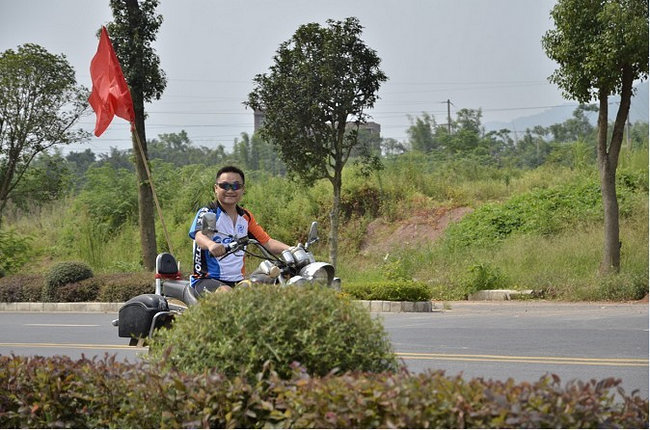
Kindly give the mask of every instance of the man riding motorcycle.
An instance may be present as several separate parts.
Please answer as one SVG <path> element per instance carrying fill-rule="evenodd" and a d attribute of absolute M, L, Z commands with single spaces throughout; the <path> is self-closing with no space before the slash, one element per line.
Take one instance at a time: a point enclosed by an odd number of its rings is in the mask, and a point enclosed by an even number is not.
<path fill-rule="evenodd" d="M 230 252 L 230 246 L 236 244 L 237 240 L 243 237 L 248 237 L 256 240 L 269 251 L 275 254 L 280 254 L 291 247 L 270 237 L 256 221 L 252 214 L 238 205 L 244 194 L 245 176 L 242 170 L 234 166 L 225 166 L 217 172 L 214 188 L 216 200 L 198 211 L 190 228 L 189 235 L 194 241 L 193 248 L 193 273 L 191 277 L 191 284 L 200 295 L 205 289 L 212 292 L 219 291 L 228 291 L 238 282 L 244 279 L 244 251 Z M 203 216 L 209 212 L 215 213 L 217 219 L 216 230 L 210 237 L 203 232 Z"/>

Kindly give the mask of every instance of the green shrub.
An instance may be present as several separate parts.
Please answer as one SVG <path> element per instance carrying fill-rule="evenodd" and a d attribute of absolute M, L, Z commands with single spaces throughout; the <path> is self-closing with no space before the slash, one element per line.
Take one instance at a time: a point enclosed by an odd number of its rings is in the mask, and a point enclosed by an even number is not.
<path fill-rule="evenodd" d="M 0 230 L 0 279 L 8 274 L 14 273 L 24 265 L 30 258 L 30 254 L 32 237 L 20 234 L 13 229 L 8 229 L 4 230 Z"/>
<path fill-rule="evenodd" d="M 648 270 L 641 274 L 610 274 L 600 278 L 597 286 L 596 293 L 598 300 L 610 300 L 614 301 L 637 300 L 644 298 L 648 293 Z"/>
<path fill-rule="evenodd" d="M 501 289 L 505 288 L 508 285 L 506 279 L 502 272 L 498 267 L 494 267 L 488 264 L 479 263 L 471 266 L 468 270 L 468 275 L 464 282 L 464 289 L 469 294 L 482 290 Z"/>
<path fill-rule="evenodd" d="M 54 288 L 52 301 L 61 303 L 72 302 L 89 302 L 96 301 L 100 287 L 100 280 L 93 277 L 78 282 L 74 282 L 62 285 L 55 289 Z"/>
<path fill-rule="evenodd" d="M 27 273 L 19 275 L 12 275 L 4 278 L 0 278 L 0 302 L 35 302 L 41 299 L 44 281 L 43 275 L 39 274 L 31 274 Z"/>
<path fill-rule="evenodd" d="M 174 321 L 171 329 L 159 331 L 154 337 L 148 355 L 150 361 L 189 372 L 200 373 L 213 368 L 229 376 L 242 374 L 248 378 L 254 378 L 268 360 L 281 377 L 289 377 L 292 372 L 291 367 L 294 361 L 305 367 L 310 374 L 324 375 L 336 369 L 340 372 L 351 370 L 377 371 L 396 370 L 397 362 L 387 335 L 378 321 L 371 319 L 369 313 L 350 301 L 339 297 L 331 289 L 308 287 L 255 286 L 237 289 L 231 293 L 209 295 Z"/>
<path fill-rule="evenodd" d="M 222 374 L 210 372 L 194 375 L 171 369 L 165 373 L 142 362 L 134 364 L 119 362 L 113 358 L 73 360 L 65 356 L 45 357 L 0 356 L 0 428 L 344 428 L 648 428 L 648 401 L 637 394 L 628 395 L 619 387 L 620 381 L 612 378 L 601 380 L 561 382 L 556 375 L 545 376 L 534 382 L 498 381 L 445 376 L 441 371 L 428 371 L 416 375 L 405 372 L 376 374 L 356 372 L 316 378 L 297 371 L 287 381 L 268 369 L 253 382 L 239 378 L 227 379 Z"/>
<path fill-rule="evenodd" d="M 43 289 L 42 300 L 45 302 L 52 302 L 57 295 L 56 290 L 60 287 L 70 283 L 78 282 L 93 277 L 92 269 L 86 263 L 80 262 L 62 262 L 54 265 L 47 273 L 45 277 L 45 282 Z"/>
<path fill-rule="evenodd" d="M 344 283 L 341 290 L 356 299 L 363 300 L 409 301 L 426 301 L 431 299 L 432 295 L 431 287 L 426 283 L 410 280 L 402 280 L 364 282 Z"/>
<path fill-rule="evenodd" d="M 148 272 L 137 272 L 133 273 L 127 273 L 107 274 L 99 275 L 98 279 L 100 286 L 97 298 L 98 302 L 124 302 L 138 295 L 148 293 L 153 293 L 155 289 L 154 277 L 152 273 Z"/>
<path fill-rule="evenodd" d="M 382 264 L 380 270 L 382 274 L 386 279 L 394 281 L 403 281 L 410 280 L 411 277 L 404 262 L 401 258 L 391 258 L 385 260 Z"/>

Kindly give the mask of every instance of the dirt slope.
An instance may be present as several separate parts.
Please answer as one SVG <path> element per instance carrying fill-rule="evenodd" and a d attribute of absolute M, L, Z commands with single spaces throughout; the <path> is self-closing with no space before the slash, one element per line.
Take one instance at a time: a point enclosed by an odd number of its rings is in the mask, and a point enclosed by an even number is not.
<path fill-rule="evenodd" d="M 474 209 L 467 207 L 458 207 L 456 208 L 439 208 L 431 210 L 420 210 L 415 212 L 407 219 L 395 221 L 390 221 L 380 218 L 375 220 L 368 225 L 365 237 L 360 250 L 363 255 L 388 252 L 396 247 L 422 245 L 434 241 L 441 236 L 448 225 L 459 220 Z"/>

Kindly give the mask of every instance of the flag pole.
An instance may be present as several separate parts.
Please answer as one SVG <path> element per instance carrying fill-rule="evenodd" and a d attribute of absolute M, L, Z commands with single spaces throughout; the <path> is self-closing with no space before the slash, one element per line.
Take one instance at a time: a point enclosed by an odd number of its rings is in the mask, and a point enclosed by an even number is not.
<path fill-rule="evenodd" d="M 157 210 L 163 229 L 169 250 L 172 255 L 175 255 L 168 233 L 164 220 L 160 204 L 159 203 L 155 189 L 151 173 L 148 164 L 148 160 L 145 155 L 142 143 L 136 128 L 134 122 L 131 122 L 131 129 L 132 133 L 135 137 L 137 144 L 145 169 L 147 176 L 152 192 L 153 197 Z"/>

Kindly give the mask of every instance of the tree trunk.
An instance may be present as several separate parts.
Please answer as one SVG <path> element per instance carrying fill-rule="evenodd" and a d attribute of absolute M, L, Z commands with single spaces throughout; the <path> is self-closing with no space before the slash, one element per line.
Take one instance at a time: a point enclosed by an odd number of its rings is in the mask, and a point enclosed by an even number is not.
<path fill-rule="evenodd" d="M 601 89 L 599 96 L 600 107 L 598 121 L 598 145 L 597 154 L 601 185 L 601 192 L 604 210 L 604 242 L 603 255 L 599 272 L 604 273 L 618 272 L 620 268 L 620 259 L 621 247 L 619 225 L 619 209 L 616 192 L 616 173 L 619 155 L 624 135 L 624 128 L 628 117 L 632 93 L 633 74 L 629 68 L 625 68 L 623 72 L 621 100 L 615 121 L 609 148 L 607 144 L 608 118 L 608 92 Z"/>
<path fill-rule="evenodd" d="M 129 66 L 134 68 L 136 77 L 130 84 L 135 116 L 135 130 L 132 129 L 132 142 L 135 166 L 137 176 L 140 237 L 142 258 L 142 262 L 145 268 L 150 271 L 155 270 L 155 263 L 157 250 L 155 228 L 155 219 L 153 194 L 147 173 L 146 166 L 148 159 L 144 114 L 144 74 L 143 53 L 139 51 L 139 55 L 135 56 L 137 60 Z M 126 5 L 129 17 L 130 32 L 133 38 L 137 37 L 141 20 L 141 11 L 137 0 L 127 0 Z M 142 45 L 136 45 L 140 50 Z"/>
<path fill-rule="evenodd" d="M 330 224 L 329 247 L 329 254 L 330 262 L 336 269 L 338 248 L 338 236 L 340 207 L 340 200 L 342 180 L 342 167 L 337 162 L 332 182 L 333 188 L 333 202 L 330 214 Z"/>
<path fill-rule="evenodd" d="M 3 212 L 7 204 L 9 195 L 11 182 L 13 178 L 15 170 L 15 162 L 16 158 L 10 151 L 5 172 L 5 175 L 0 182 L 0 228 L 2 225 Z"/>
<path fill-rule="evenodd" d="M 157 252 L 154 205 L 153 195 L 145 165 L 148 161 L 145 131 L 144 124 L 144 110 L 142 101 L 142 97 L 133 95 L 136 129 L 132 131 L 132 142 L 134 154 L 135 166 L 137 175 L 138 191 L 140 237 L 143 266 L 148 270 L 152 272 L 155 268 L 155 263 Z M 142 152 L 140 148 L 140 142 L 142 145 Z"/>

